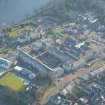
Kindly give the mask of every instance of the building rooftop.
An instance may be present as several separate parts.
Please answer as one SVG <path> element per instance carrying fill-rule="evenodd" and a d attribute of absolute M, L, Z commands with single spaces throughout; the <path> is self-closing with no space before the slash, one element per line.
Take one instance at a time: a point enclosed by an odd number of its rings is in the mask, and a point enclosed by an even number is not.
<path fill-rule="evenodd" d="M 1 76 L 11 67 L 12 63 L 12 62 L 6 59 L 0 57 L 0 76 Z"/>
<path fill-rule="evenodd" d="M 61 64 L 62 64 L 61 60 L 57 58 L 53 55 L 48 52 L 47 52 L 41 56 L 37 57 L 39 59 L 44 63 L 49 66 L 49 67 L 54 68 L 60 65 Z"/>
<path fill-rule="evenodd" d="M 46 68 L 51 69 L 49 70 L 53 71 L 53 69 L 60 65 L 61 64 L 62 64 L 61 60 L 55 56 L 53 54 L 49 53 L 48 49 L 44 48 L 43 49 L 41 45 L 40 47 L 38 46 L 34 46 L 32 45 L 31 47 L 29 46 L 24 47 L 20 49 L 19 50 L 23 52 L 25 54 L 29 56 L 36 61 L 42 65 Z"/>
<path fill-rule="evenodd" d="M 31 71 L 26 69 L 19 66 L 15 66 L 13 72 L 17 74 L 16 75 L 25 79 L 29 81 L 30 81 L 36 78 L 36 77 L 35 73 L 31 72 Z"/>

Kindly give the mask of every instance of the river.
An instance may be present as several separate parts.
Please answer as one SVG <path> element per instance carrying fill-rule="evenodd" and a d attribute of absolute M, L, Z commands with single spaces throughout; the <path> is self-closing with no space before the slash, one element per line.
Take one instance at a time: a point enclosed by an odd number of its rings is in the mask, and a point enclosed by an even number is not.
<path fill-rule="evenodd" d="M 20 21 L 26 17 L 33 14 L 35 10 L 35 9 L 39 9 L 40 7 L 44 5 L 49 1 L 51 0 L 0 0 L 0 26 L 7 24 L 11 24 L 16 23 Z"/>

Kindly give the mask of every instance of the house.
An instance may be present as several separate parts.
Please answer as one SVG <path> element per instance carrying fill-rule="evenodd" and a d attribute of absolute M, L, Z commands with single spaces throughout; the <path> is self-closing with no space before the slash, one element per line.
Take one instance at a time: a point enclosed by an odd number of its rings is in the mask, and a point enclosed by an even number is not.
<path fill-rule="evenodd" d="M 72 71 L 73 67 L 73 62 L 69 61 L 68 61 L 63 64 L 63 68 L 66 74 L 67 73 L 68 73 Z"/>
<path fill-rule="evenodd" d="M 22 34 L 17 37 L 17 42 L 20 44 L 27 42 L 30 42 L 31 40 L 30 33 L 28 32 L 23 32 L 25 33 L 20 33 Z"/>
<path fill-rule="evenodd" d="M 60 95 L 67 96 L 69 93 L 69 95 L 72 94 L 73 88 L 74 90 L 75 83 L 72 82 L 70 83 L 61 91 L 60 90 Z"/>
<path fill-rule="evenodd" d="M 86 44 L 84 43 L 86 42 L 81 42 L 83 43 L 80 43 L 74 46 L 77 48 L 78 49 L 79 49 Z"/>

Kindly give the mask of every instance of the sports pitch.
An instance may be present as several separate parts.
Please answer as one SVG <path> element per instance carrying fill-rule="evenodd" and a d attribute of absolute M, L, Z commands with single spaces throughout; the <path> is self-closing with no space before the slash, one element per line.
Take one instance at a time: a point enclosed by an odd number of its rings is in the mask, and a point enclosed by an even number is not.
<path fill-rule="evenodd" d="M 23 89 L 24 89 L 24 81 L 18 77 L 14 74 L 10 73 L 7 73 L 7 74 L 3 76 L 0 80 L 0 85 L 8 88 L 14 91 L 19 92 Z"/>

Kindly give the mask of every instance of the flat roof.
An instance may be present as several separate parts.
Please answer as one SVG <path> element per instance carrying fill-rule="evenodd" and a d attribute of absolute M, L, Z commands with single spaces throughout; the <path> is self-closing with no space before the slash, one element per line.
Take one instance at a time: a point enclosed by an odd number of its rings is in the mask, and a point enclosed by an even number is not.
<path fill-rule="evenodd" d="M 10 61 L 1 57 L 0 56 L 0 60 L 4 61 L 8 63 L 10 63 Z"/>
<path fill-rule="evenodd" d="M 36 78 L 36 74 L 29 70 L 25 68 L 23 68 L 19 66 L 15 66 L 14 69 L 14 74 L 15 72 L 17 76 L 18 75 L 20 77 L 24 78 L 24 79 L 29 81 L 35 79 Z"/>
<path fill-rule="evenodd" d="M 45 53 L 37 58 L 39 59 L 45 64 L 52 68 L 55 68 L 61 64 L 62 64 L 61 60 L 57 58 L 53 55 L 48 52 Z"/>
<path fill-rule="evenodd" d="M 62 54 L 59 52 L 55 51 L 56 47 L 55 46 L 53 50 L 53 47 L 49 48 L 44 50 L 38 54 L 37 55 L 35 50 L 34 52 L 32 48 L 29 47 L 31 46 L 25 46 L 27 47 L 23 47 L 18 50 L 22 52 L 36 61 L 46 68 L 52 71 L 54 71 L 54 67 L 55 68 L 59 66 L 64 62 L 60 59 L 61 58 L 64 60 L 66 61 L 70 59 L 71 61 L 74 60 L 71 56 L 69 56 L 66 54 L 62 53 Z M 52 54 L 54 53 L 49 53 L 51 52 L 49 51 L 57 53 L 56 54 L 56 55 Z M 59 58 L 59 57 L 56 56 L 57 55 L 58 55 L 61 57 Z"/>

